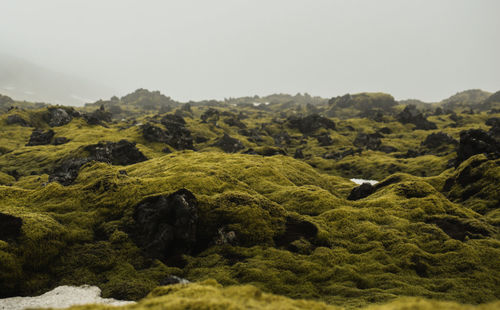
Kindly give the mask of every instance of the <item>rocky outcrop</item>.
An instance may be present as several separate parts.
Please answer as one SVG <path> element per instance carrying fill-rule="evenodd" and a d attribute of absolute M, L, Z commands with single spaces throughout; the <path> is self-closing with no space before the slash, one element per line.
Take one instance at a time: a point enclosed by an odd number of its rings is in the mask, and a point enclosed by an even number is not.
<path fill-rule="evenodd" d="M 320 146 L 329 146 L 333 144 L 334 142 L 334 140 L 326 133 L 324 133 L 316 137 L 317 140 Z"/>
<path fill-rule="evenodd" d="M 436 124 L 427 120 L 425 116 L 419 111 L 417 109 L 415 105 L 407 105 L 404 110 L 397 115 L 397 120 L 403 124 L 408 124 L 408 123 L 416 125 L 415 129 L 428 130 L 438 129 L 437 128 Z"/>
<path fill-rule="evenodd" d="M 53 107 L 49 107 L 46 113 L 44 113 L 43 118 L 46 123 L 50 126 L 53 127 L 57 127 L 65 125 L 69 123 L 73 118 L 73 113 L 79 113 L 73 110 L 70 110 L 71 113 L 67 113 L 69 112 L 65 110 L 67 109 Z"/>
<path fill-rule="evenodd" d="M 224 152 L 229 153 L 234 153 L 239 151 L 245 148 L 241 141 L 235 138 L 230 137 L 228 134 L 224 133 L 223 137 L 217 140 L 218 141 L 211 146 L 213 146 L 221 148 Z"/>
<path fill-rule="evenodd" d="M 104 106 L 101 105 L 101 107 L 93 112 L 91 113 L 84 114 L 83 116 L 89 125 L 100 125 L 104 126 L 106 122 L 111 122 L 112 120 L 112 113 L 108 111 L 105 110 Z"/>
<path fill-rule="evenodd" d="M 181 116 L 177 115 L 170 114 L 165 116 L 161 119 L 161 123 L 165 126 L 166 130 L 167 139 L 166 143 L 179 150 L 189 149 L 194 150 L 193 139 L 190 132 L 186 126 L 186 122 Z"/>
<path fill-rule="evenodd" d="M 483 130 L 479 129 L 470 129 L 461 132 L 459 146 L 457 150 L 457 157 L 456 166 L 470 157 L 474 155 L 483 153 L 488 155 L 493 158 L 497 158 L 500 157 L 500 144 L 487 132 Z"/>
<path fill-rule="evenodd" d="M 367 197 L 376 191 L 375 187 L 369 183 L 364 183 L 359 186 L 354 188 L 351 192 L 347 199 L 350 200 L 358 200 Z"/>
<path fill-rule="evenodd" d="M 128 165 L 133 164 L 147 160 L 143 153 L 138 150 L 134 143 L 126 140 L 121 140 L 115 143 L 111 142 L 101 142 L 97 144 L 93 145 L 86 146 L 84 150 L 90 153 L 90 159 L 115 165 Z"/>
<path fill-rule="evenodd" d="M 168 139 L 168 136 L 165 131 L 161 128 L 148 123 L 141 126 L 142 132 L 143 137 L 148 141 L 150 142 L 154 142 L 167 143 Z"/>
<path fill-rule="evenodd" d="M 26 146 L 30 146 L 45 145 L 51 144 L 53 138 L 55 134 L 53 130 L 44 131 L 40 129 L 34 129 L 30 137 L 29 141 L 26 145 Z"/>
<path fill-rule="evenodd" d="M 11 114 L 13 115 L 9 115 L 6 120 L 7 125 L 14 125 L 16 124 L 25 127 L 29 127 L 30 125 L 26 120 L 19 115 L 17 114 Z"/>
<path fill-rule="evenodd" d="M 459 141 L 457 141 L 447 134 L 442 132 L 437 132 L 439 133 L 433 133 L 427 136 L 425 140 L 422 142 L 422 146 L 424 146 L 430 149 L 438 149 L 444 147 L 448 145 L 457 145 Z"/>
<path fill-rule="evenodd" d="M 189 191 L 185 189 L 181 189 L 171 194 L 148 197 L 135 206 L 133 218 L 136 224 L 130 229 L 129 233 L 138 246 L 150 257 L 164 260 L 173 257 L 191 253 L 196 245 L 196 233 L 198 218 L 198 203 L 196 197 Z"/>
<path fill-rule="evenodd" d="M 124 140 L 122 140 L 116 143 L 110 142 L 101 142 L 97 144 L 85 146 L 84 150 L 89 153 L 89 157 L 79 158 L 72 158 L 64 159 L 52 172 L 49 177 L 49 182 L 55 181 L 66 186 L 74 182 L 78 175 L 80 168 L 87 163 L 91 161 L 98 161 L 108 163 L 114 165 L 128 165 L 148 160 L 137 148 L 134 143 Z"/>
<path fill-rule="evenodd" d="M 298 129 L 301 133 L 306 134 L 310 134 L 321 128 L 327 129 L 331 129 L 335 130 L 336 126 L 334 121 L 322 116 L 317 114 L 313 114 L 305 117 L 296 116 L 292 116 L 287 119 L 288 124 L 290 128 Z"/>
<path fill-rule="evenodd" d="M 3 213 L 0 213 L 0 240 L 7 241 L 15 240 L 21 235 L 22 231 L 21 229 L 23 222 L 21 218 L 11 215 Z"/>
<path fill-rule="evenodd" d="M 355 146 L 359 147 L 363 147 L 367 149 L 373 150 L 377 150 L 381 145 L 381 138 L 383 138 L 383 135 L 376 133 L 367 134 L 365 133 L 359 133 L 356 137 L 353 143 Z"/>

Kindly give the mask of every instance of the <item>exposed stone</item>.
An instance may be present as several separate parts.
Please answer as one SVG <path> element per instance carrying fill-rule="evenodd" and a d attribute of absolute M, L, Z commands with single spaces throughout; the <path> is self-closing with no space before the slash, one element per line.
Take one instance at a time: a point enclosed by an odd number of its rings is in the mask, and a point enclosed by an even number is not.
<path fill-rule="evenodd" d="M 169 275 L 160 281 L 159 285 L 162 286 L 172 285 L 177 284 L 186 284 L 190 283 L 190 281 L 183 278 L 178 277 L 174 275 Z"/>
<path fill-rule="evenodd" d="M 149 197 L 140 202 L 135 208 L 133 217 L 135 222 L 129 233 L 140 248 L 150 257 L 165 260 L 172 257 L 191 253 L 196 243 L 196 230 L 198 219 L 198 202 L 194 195 L 189 191 L 185 189 L 181 189 L 171 194 Z"/>
<path fill-rule="evenodd" d="M 35 129 L 32 133 L 29 141 L 26 145 L 26 146 L 30 146 L 45 145 L 51 144 L 53 138 L 55 134 L 53 130 L 49 130 L 45 132 L 43 130 L 39 129 Z"/>
<path fill-rule="evenodd" d="M 20 236 L 22 232 L 21 228 L 23 223 L 22 219 L 18 217 L 0 212 L 0 240 L 6 241 L 15 240 Z"/>
<path fill-rule="evenodd" d="M 416 125 L 415 129 L 428 130 L 438 129 L 437 128 L 436 124 L 428 121 L 422 113 L 418 111 L 415 105 L 407 105 L 404 110 L 397 115 L 397 120 L 403 124 L 407 124 L 410 123 Z"/>
<path fill-rule="evenodd" d="M 135 143 L 125 140 L 121 140 L 117 143 L 109 142 L 101 142 L 97 144 L 93 145 L 86 146 L 84 149 L 90 153 L 90 158 L 93 160 L 109 163 L 115 165 L 128 165 L 140 162 L 147 160 L 147 158 L 136 148 Z"/>
<path fill-rule="evenodd" d="M 168 137 L 165 131 L 161 128 L 148 123 L 141 126 L 143 136 L 147 141 L 152 142 L 158 142 L 165 143 L 168 141 Z"/>
<path fill-rule="evenodd" d="M 306 134 L 310 134 L 317 130 L 321 128 L 327 129 L 331 129 L 336 130 L 335 122 L 325 117 L 321 116 L 317 114 L 313 114 L 305 117 L 296 116 L 292 116 L 287 119 L 288 124 L 292 128 L 298 129 L 301 133 Z"/>
<path fill-rule="evenodd" d="M 373 193 L 375 192 L 376 188 L 372 185 L 369 183 L 364 183 L 359 186 L 354 188 L 351 192 L 347 199 L 350 200 L 358 200 L 367 197 Z"/>
<path fill-rule="evenodd" d="M 439 133 L 433 133 L 427 136 L 425 140 L 422 142 L 422 146 L 432 149 L 442 148 L 443 146 L 450 145 L 450 144 L 455 145 L 459 143 L 449 135 L 445 133 L 441 132 L 437 132 Z"/>
<path fill-rule="evenodd" d="M 371 150 L 376 150 L 380 147 L 382 135 L 378 133 L 367 134 L 365 133 L 359 133 L 356 137 L 353 143 L 355 146 L 360 147 L 364 147 Z"/>
<path fill-rule="evenodd" d="M 25 127 L 29 127 L 30 125 L 26 120 L 19 115 L 17 114 L 12 114 L 14 115 L 9 115 L 6 120 L 7 125 L 12 125 L 16 124 Z"/>
<path fill-rule="evenodd" d="M 193 139 L 190 132 L 186 126 L 186 122 L 182 117 L 178 115 L 168 114 L 161 119 L 161 123 L 165 126 L 167 138 L 166 143 L 179 150 L 189 149 L 194 150 Z"/>
<path fill-rule="evenodd" d="M 483 130 L 479 129 L 470 129 L 461 132 L 459 146 L 457 150 L 457 158 L 456 165 L 457 165 L 474 155 L 484 153 L 489 155 L 493 158 L 496 158 L 500 157 L 500 144 L 487 132 Z"/>
<path fill-rule="evenodd" d="M 449 217 L 437 217 L 427 220 L 427 223 L 431 223 L 436 225 L 442 230 L 451 238 L 462 241 L 465 241 L 466 237 L 470 239 L 477 239 L 484 238 L 491 235 L 491 232 L 485 228 L 478 225 L 474 225 L 474 222 L 456 217 L 447 216 Z"/>
<path fill-rule="evenodd" d="M 334 142 L 334 141 L 327 133 L 323 133 L 323 134 L 316 137 L 320 146 L 329 146 L 333 144 Z"/>
<path fill-rule="evenodd" d="M 303 150 L 299 148 L 297 149 L 296 150 L 294 156 L 294 158 L 298 159 L 302 159 L 305 158 L 304 153 L 303 155 Z"/>
<path fill-rule="evenodd" d="M 84 114 L 84 118 L 90 126 L 91 125 L 106 125 L 103 123 L 107 122 L 111 122 L 112 120 L 112 113 L 110 112 L 105 110 L 104 106 L 101 105 L 101 107 L 93 112 L 91 113 Z"/>
<path fill-rule="evenodd" d="M 57 127 L 65 125 L 69 123 L 73 118 L 64 108 L 49 107 L 43 117 L 49 126 L 53 127 Z"/>
<path fill-rule="evenodd" d="M 64 137 L 55 137 L 53 143 L 55 145 L 61 145 L 69 142 L 70 140 L 68 138 Z"/>
<path fill-rule="evenodd" d="M 228 134 L 224 133 L 223 137 L 217 140 L 217 142 L 212 145 L 221 148 L 224 152 L 229 153 L 234 153 L 239 151 L 245 148 L 241 141 L 235 138 L 230 137 Z"/>

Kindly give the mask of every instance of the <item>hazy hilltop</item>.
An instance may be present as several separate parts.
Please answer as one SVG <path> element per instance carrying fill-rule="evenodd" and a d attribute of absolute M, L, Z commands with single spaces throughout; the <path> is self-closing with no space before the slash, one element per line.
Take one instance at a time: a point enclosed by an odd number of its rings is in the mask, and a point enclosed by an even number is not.
<path fill-rule="evenodd" d="M 0 54 L 0 93 L 19 100 L 23 100 L 39 102 L 49 102 L 54 104 L 75 105 L 82 105 L 86 102 L 94 101 L 102 97 L 108 97 L 112 95 L 113 91 L 106 87 L 97 83 L 68 74 L 56 72 L 25 60 L 10 55 Z"/>

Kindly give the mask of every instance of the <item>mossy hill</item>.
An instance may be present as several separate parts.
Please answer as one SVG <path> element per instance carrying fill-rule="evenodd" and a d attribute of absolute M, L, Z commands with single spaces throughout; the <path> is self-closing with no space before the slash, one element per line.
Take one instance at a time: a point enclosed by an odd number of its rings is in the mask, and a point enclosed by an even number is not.
<path fill-rule="evenodd" d="M 97 284 L 105 297 L 135 300 L 148 297 L 126 309 L 243 309 L 247 308 L 310 309 L 362 308 L 377 309 L 476 309 L 497 309 L 500 296 L 500 115 L 498 95 L 472 91 L 454 96 L 458 104 L 399 103 L 386 93 L 364 93 L 325 99 L 305 94 L 234 98 L 218 101 L 179 103 L 160 93 L 142 89 L 121 98 L 116 97 L 80 108 L 32 104 L 1 97 L 0 139 L 0 297 L 40 294 L 58 285 Z M 358 186 L 348 178 L 379 179 L 379 184 Z M 181 277 L 193 283 L 169 285 Z"/>

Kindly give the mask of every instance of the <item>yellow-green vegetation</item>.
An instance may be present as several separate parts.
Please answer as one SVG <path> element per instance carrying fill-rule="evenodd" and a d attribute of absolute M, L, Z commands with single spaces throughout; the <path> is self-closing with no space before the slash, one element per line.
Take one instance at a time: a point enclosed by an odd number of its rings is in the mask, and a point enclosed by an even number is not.
<path fill-rule="evenodd" d="M 251 285 L 223 287 L 214 280 L 208 280 L 198 283 L 173 285 L 166 287 L 159 287 L 155 289 L 145 298 L 136 304 L 119 307 L 100 305 L 75 306 L 68 309 L 77 310 L 95 309 L 99 310 L 110 309 L 138 310 L 145 309 L 151 310 L 160 309 L 187 309 L 198 310 L 235 309 L 285 309 L 340 310 L 345 308 L 325 304 L 325 303 L 299 299 L 292 299 L 272 294 L 266 293 Z M 373 305 L 361 309 L 370 310 L 430 310 L 434 309 L 453 310 L 493 310 L 500 308 L 500 301 L 477 306 L 460 304 L 452 302 L 437 301 L 420 298 L 404 298 L 385 304 Z"/>
<path fill-rule="evenodd" d="M 402 124 L 396 117 L 403 109 L 390 95 L 367 93 L 328 101 L 304 95 L 230 99 L 225 102 L 201 102 L 182 105 L 158 93 L 139 90 L 133 94 L 88 106 L 80 112 L 89 113 L 100 107 L 119 109 L 120 119 L 91 121 L 64 107 L 24 110 L 18 107 L 0 115 L 0 214 L 10 221 L 8 233 L 0 233 L 0 295 L 4 296 L 37 294 L 59 285 L 91 284 L 101 287 L 104 297 L 134 300 L 149 296 L 126 309 L 153 309 L 165 307 L 184 309 L 254 308 L 311 309 L 359 308 L 388 309 L 476 309 L 465 304 L 491 303 L 476 308 L 494 309 L 500 296 L 499 184 L 500 180 L 499 160 L 491 154 L 478 154 L 454 165 L 461 131 L 472 128 L 491 129 L 484 121 L 499 114 L 492 112 L 425 115 L 438 128 L 433 130 L 415 130 L 415 124 Z M 160 195 L 168 196 L 184 188 L 195 196 L 196 202 L 196 245 L 173 260 L 150 256 L 134 237 L 137 205 Z M 124 156 L 123 150 L 114 155 L 112 146 L 123 140 L 131 141 L 144 158 L 122 165 L 113 165 L 109 156 Z M 358 201 L 346 199 L 357 185 L 347 178 L 373 178 L 382 181 Z M 42 145 L 26 146 L 34 128 L 54 131 L 54 139 Z M 187 285 L 160 286 L 167 276 L 179 276 L 195 283 Z M 436 147 L 423 143 L 431 133 L 441 133 L 447 140 Z M 71 114 L 67 121 L 51 126 L 50 109 L 62 115 Z M 61 175 L 74 173 L 64 187 L 54 178 L 56 171 Z M 367 109 L 385 113 L 381 118 L 365 117 L 360 113 Z M 340 102 L 340 116 L 327 118 L 329 111 Z M 15 219 L 22 219 L 22 225 L 18 234 Z M 53 142 L 60 137 L 68 139 L 61 144 Z M 195 150 L 183 150 L 183 145 L 191 145 Z M 153 130 L 146 136 L 144 124 Z M 227 137 L 228 145 L 221 144 L 222 137 Z M 308 113 L 320 115 L 307 119 Z"/>

